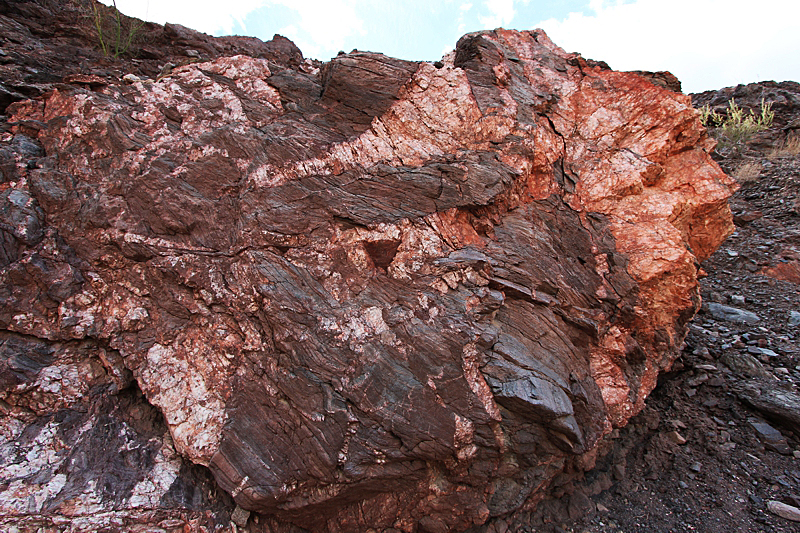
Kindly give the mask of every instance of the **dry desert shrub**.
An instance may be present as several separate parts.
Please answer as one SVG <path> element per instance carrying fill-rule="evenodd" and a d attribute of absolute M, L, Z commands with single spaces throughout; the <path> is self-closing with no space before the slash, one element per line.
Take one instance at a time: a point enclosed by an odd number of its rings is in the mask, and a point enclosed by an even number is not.
<path fill-rule="evenodd" d="M 737 167 L 732 174 L 732 176 L 738 183 L 743 184 L 756 180 L 760 175 L 762 168 L 761 164 L 757 162 L 745 162 Z"/>
<path fill-rule="evenodd" d="M 145 22 L 123 15 L 117 7 L 116 0 L 112 0 L 111 5 L 107 6 L 95 2 L 91 3 L 91 16 L 95 29 L 99 45 L 104 55 L 117 59 L 131 52 L 132 47 L 138 38 Z"/>
<path fill-rule="evenodd" d="M 722 154 L 730 152 L 739 153 L 745 143 L 751 139 L 755 134 L 769 129 L 773 123 L 774 113 L 771 108 L 772 102 L 766 102 L 762 98 L 760 111 L 757 115 L 752 109 L 748 113 L 742 108 L 738 106 L 732 97 L 724 114 L 717 113 L 707 104 L 699 109 L 701 123 L 708 128 L 712 136 L 718 141 L 717 152 Z"/>
<path fill-rule="evenodd" d="M 800 134 L 794 134 L 789 136 L 781 143 L 776 146 L 769 152 L 768 157 L 771 159 L 775 159 L 783 157 L 792 157 L 800 155 Z"/>

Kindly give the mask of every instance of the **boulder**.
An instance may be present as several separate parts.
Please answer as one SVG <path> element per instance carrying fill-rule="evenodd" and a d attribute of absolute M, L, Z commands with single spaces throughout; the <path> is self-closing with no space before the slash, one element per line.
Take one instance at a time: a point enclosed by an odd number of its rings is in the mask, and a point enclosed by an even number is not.
<path fill-rule="evenodd" d="M 544 33 L 498 30 L 467 34 L 441 63 L 407 62 L 368 52 L 344 53 L 318 69 L 238 55 L 178 66 L 160 80 L 117 80 L 102 86 L 58 85 L 38 98 L 8 105 L 13 134 L 35 137 L 44 154 L 16 170 L 22 177 L 8 184 L 0 211 L 4 265 L 0 271 L 0 327 L 8 339 L 0 372 L 10 445 L 18 454 L 43 445 L 68 468 L 32 464 L 0 493 L 5 515 L 67 515 L 108 500 L 83 472 L 103 471 L 89 452 L 73 463 L 60 412 L 75 410 L 68 426 L 100 449 L 141 449 L 121 471 L 113 509 L 187 508 L 168 519 L 199 531 L 202 519 L 226 523 L 237 506 L 234 523 L 278 531 L 388 529 L 458 532 L 534 506 L 556 474 L 589 468 L 601 439 L 642 409 L 645 398 L 680 351 L 688 322 L 699 308 L 698 266 L 734 228 L 726 201 L 736 186 L 707 155 L 713 145 L 686 96 L 654 85 L 637 74 L 616 72 L 558 48 Z M 207 471 L 230 498 L 191 495 Z M 107 420 L 118 420 L 114 442 L 97 433 Z M 173 26 L 174 37 L 197 47 L 196 36 Z M 161 515 L 135 520 L 158 525 Z"/>
<path fill-rule="evenodd" d="M 756 324 L 760 321 L 760 317 L 756 314 L 750 311 L 717 303 L 712 302 L 707 304 L 708 310 L 713 317 L 718 319 L 736 323 L 747 324 L 751 325 Z"/>

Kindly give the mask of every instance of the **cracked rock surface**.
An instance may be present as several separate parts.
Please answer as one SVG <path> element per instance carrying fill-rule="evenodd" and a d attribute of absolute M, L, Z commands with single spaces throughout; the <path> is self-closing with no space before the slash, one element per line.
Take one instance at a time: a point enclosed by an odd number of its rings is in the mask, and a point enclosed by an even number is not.
<path fill-rule="evenodd" d="M 557 48 L 544 33 L 497 30 L 466 35 L 441 63 L 407 62 L 368 52 L 346 53 L 324 64 L 272 55 L 215 55 L 177 67 L 157 79 L 76 78 L 9 105 L 1 150 L 0 389 L 3 399 L 1 508 L 4 515 L 59 530 L 62 517 L 106 514 L 112 529 L 129 517 L 166 529 L 228 527 L 235 500 L 240 521 L 253 531 L 329 530 L 464 531 L 536 504 L 557 474 L 591 469 L 599 441 L 641 410 L 657 379 L 679 354 L 688 324 L 699 307 L 698 262 L 708 257 L 733 228 L 727 201 L 736 186 L 707 155 L 713 145 L 686 96 L 652 84 L 636 73 L 620 73 Z"/>

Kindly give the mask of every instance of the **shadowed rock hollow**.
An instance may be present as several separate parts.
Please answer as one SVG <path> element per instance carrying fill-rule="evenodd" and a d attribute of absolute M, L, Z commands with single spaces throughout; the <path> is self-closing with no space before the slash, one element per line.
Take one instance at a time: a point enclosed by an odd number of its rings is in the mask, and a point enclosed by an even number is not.
<path fill-rule="evenodd" d="M 36 100 L 17 101 L 8 108 L 17 154 L 34 149 L 36 164 L 17 165 L 15 179 L 2 183 L 2 333 L 7 353 L 0 382 L 14 427 L 5 440 L 24 451 L 26 427 L 58 427 L 55 413 L 102 384 L 107 402 L 85 416 L 101 417 L 114 410 L 158 408 L 140 439 L 150 445 L 115 509 L 136 509 L 142 498 L 162 509 L 210 506 L 186 486 L 213 484 L 189 464 L 205 465 L 240 507 L 263 514 L 246 527 L 288 532 L 290 523 L 311 530 L 463 531 L 536 504 L 555 475 L 591 469 L 599 440 L 640 410 L 658 375 L 676 357 L 699 302 L 697 267 L 733 229 L 727 200 L 735 187 L 706 153 L 713 146 L 687 96 L 659 87 L 636 74 L 615 72 L 556 47 L 544 33 L 497 30 L 466 35 L 440 64 L 407 62 L 364 51 L 341 55 L 320 67 L 309 61 L 291 65 L 240 55 L 180 66 L 161 79 L 56 86 Z M 41 516 L 82 514 L 89 507 L 85 489 L 64 492 L 76 467 L 35 484 L 21 483 L 0 494 L 5 514 L 31 513 L 12 502 L 39 494 Z M 169 524 L 195 528 L 184 511 Z"/>

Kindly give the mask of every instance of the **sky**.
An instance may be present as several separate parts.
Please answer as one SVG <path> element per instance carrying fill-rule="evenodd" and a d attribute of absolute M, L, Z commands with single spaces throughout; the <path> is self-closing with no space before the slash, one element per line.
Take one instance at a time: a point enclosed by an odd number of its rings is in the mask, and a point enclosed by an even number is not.
<path fill-rule="evenodd" d="M 543 28 L 555 43 L 569 52 L 578 52 L 587 58 L 604 61 L 616 70 L 669 70 L 681 80 L 685 94 L 765 80 L 800 82 L 800 0 L 537 0 L 116 0 L 117 7 L 125 14 L 155 23 L 177 23 L 213 35 L 246 35 L 268 40 L 278 33 L 294 41 L 306 57 L 327 61 L 340 51 L 367 50 L 409 60 L 435 61 L 454 47 L 464 33 L 500 27 L 521 30 Z"/>

